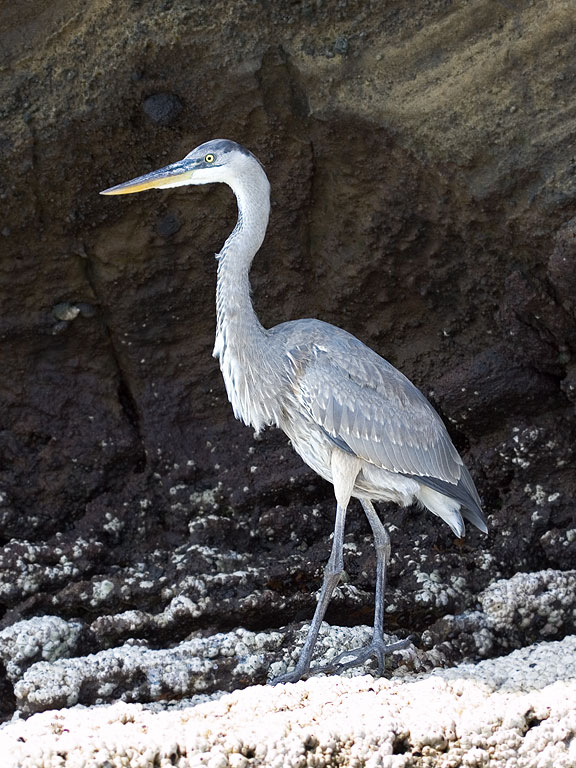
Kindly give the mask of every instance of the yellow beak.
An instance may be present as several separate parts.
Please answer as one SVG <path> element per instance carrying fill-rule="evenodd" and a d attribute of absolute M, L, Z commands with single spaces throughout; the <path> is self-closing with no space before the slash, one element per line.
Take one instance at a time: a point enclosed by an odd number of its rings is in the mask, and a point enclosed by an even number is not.
<path fill-rule="evenodd" d="M 182 162 L 178 162 L 112 187 L 99 193 L 103 195 L 117 195 L 130 194 L 153 188 L 157 188 L 183 185 L 189 182 L 194 172 L 189 165 Z"/>

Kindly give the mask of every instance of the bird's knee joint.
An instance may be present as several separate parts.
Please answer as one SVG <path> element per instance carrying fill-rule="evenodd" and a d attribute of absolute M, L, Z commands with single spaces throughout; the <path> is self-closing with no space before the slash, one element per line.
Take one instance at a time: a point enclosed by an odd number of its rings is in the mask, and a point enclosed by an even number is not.
<path fill-rule="evenodd" d="M 343 562 L 332 562 L 329 560 L 325 567 L 324 573 L 325 579 L 334 579 L 339 580 L 340 577 L 344 569 Z"/>
<path fill-rule="evenodd" d="M 391 548 L 389 543 L 384 543 L 380 544 L 376 543 L 375 548 L 376 554 L 384 557 L 384 559 L 389 560 L 391 555 Z"/>

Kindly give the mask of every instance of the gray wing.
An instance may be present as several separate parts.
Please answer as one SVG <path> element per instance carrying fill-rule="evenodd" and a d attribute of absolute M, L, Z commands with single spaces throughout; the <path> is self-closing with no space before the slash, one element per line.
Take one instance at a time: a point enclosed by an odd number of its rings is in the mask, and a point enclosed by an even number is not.
<path fill-rule="evenodd" d="M 337 328 L 326 326 L 330 331 L 330 339 L 315 338 L 292 346 L 286 350 L 294 368 L 293 391 L 298 403 L 309 415 L 335 442 L 363 459 L 388 470 L 403 474 L 436 479 L 454 488 L 463 476 L 462 462 L 440 418 L 419 390 L 399 371 L 353 336 Z"/>

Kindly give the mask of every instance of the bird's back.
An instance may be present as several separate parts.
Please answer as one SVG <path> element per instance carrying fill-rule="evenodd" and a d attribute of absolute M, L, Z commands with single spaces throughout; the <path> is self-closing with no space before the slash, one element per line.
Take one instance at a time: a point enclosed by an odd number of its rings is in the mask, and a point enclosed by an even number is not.
<path fill-rule="evenodd" d="M 395 367 L 347 331 L 318 320 L 306 319 L 281 324 L 268 331 L 271 347 L 282 355 L 282 367 L 285 374 L 281 426 L 288 434 L 298 452 L 319 474 L 330 480 L 330 455 L 335 445 L 364 461 L 367 470 L 380 469 L 380 473 L 365 471 L 365 477 L 378 477 L 381 483 L 397 484 L 403 490 L 408 478 L 456 501 L 464 507 L 463 514 L 484 531 L 485 525 L 478 495 L 473 482 L 451 440 L 441 419 L 423 394 Z M 389 498 L 374 491 L 372 498 Z"/>

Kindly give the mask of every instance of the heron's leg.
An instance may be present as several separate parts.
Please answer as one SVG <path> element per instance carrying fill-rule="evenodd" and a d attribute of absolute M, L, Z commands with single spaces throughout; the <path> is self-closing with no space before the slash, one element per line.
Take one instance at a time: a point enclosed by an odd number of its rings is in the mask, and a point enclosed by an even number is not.
<path fill-rule="evenodd" d="M 403 640 L 387 645 L 384 640 L 384 602 L 387 568 L 390 559 L 391 547 L 388 533 L 377 514 L 372 503 L 368 500 L 360 499 L 373 533 L 377 563 L 374 621 L 374 630 L 372 640 L 368 646 L 343 652 L 337 656 L 321 671 L 339 672 L 352 667 L 359 666 L 372 657 L 376 658 L 378 665 L 378 674 L 382 674 L 384 669 L 385 656 L 391 652 L 405 648 L 411 643 L 409 639 Z M 348 657 L 353 657 L 347 662 L 340 661 Z"/>
<path fill-rule="evenodd" d="M 294 669 L 288 673 L 272 680 L 272 684 L 287 682 L 295 682 L 302 678 L 309 670 L 314 649 L 322 622 L 328 605 L 334 591 L 340 579 L 343 568 L 343 542 L 346 511 L 345 507 L 337 505 L 336 520 L 331 554 L 325 568 L 323 582 L 316 609 L 297 663 Z"/>
<path fill-rule="evenodd" d="M 271 681 L 272 685 L 288 682 L 295 682 L 301 679 L 309 670 L 314 649 L 322 622 L 332 595 L 340 579 L 343 568 L 343 549 L 346 511 L 359 468 L 359 461 L 354 457 L 350 457 L 342 451 L 336 449 L 332 458 L 332 473 L 337 505 L 335 525 L 331 553 L 324 572 L 324 578 L 316 609 L 306 639 L 295 668 L 290 672 Z"/>
<path fill-rule="evenodd" d="M 367 500 L 360 500 L 373 532 L 377 564 L 375 595 L 374 630 L 374 638 L 378 637 L 383 638 L 384 614 L 384 601 L 388 563 L 389 563 L 391 552 L 391 547 L 389 535 L 375 510 L 371 501 Z"/>

